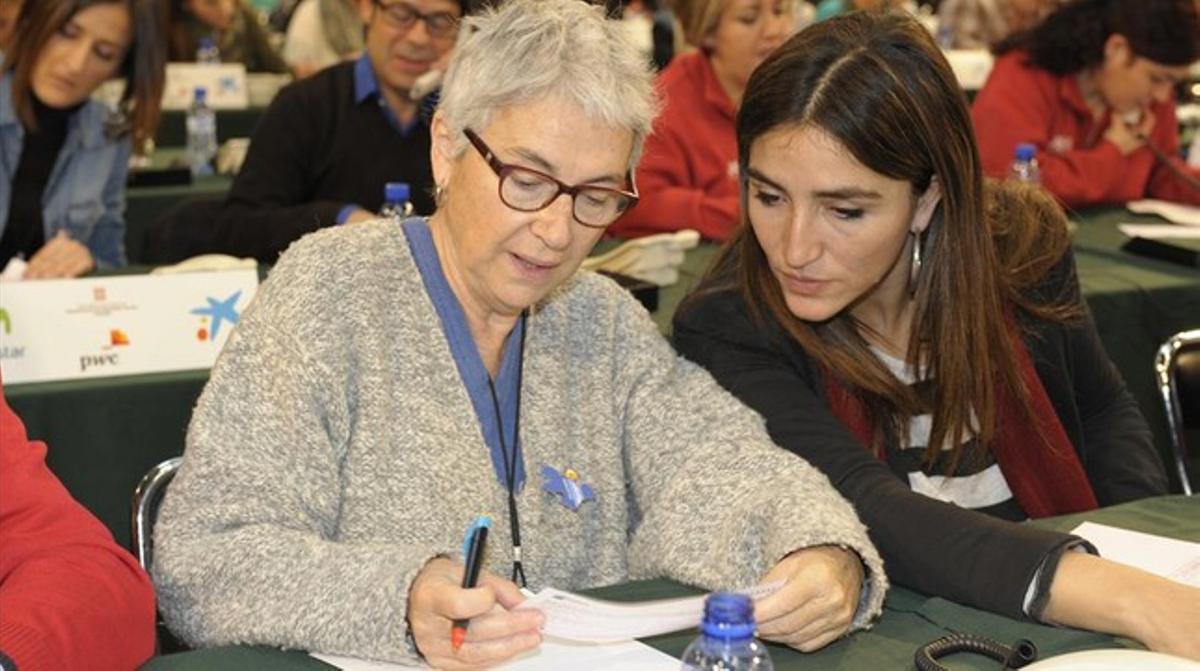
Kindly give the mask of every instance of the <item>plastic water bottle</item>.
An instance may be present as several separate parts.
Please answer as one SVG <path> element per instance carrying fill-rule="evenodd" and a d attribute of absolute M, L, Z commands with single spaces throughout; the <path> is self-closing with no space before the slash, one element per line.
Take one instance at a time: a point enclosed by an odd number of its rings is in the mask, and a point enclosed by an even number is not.
<path fill-rule="evenodd" d="M 200 64 L 220 64 L 221 61 L 219 49 L 214 39 L 209 36 L 204 36 L 200 38 L 196 54 L 196 62 Z"/>
<path fill-rule="evenodd" d="M 700 626 L 700 636 L 688 646 L 682 658 L 682 671 L 773 671 L 773 667 L 766 645 L 754 638 L 755 626 L 752 601 L 747 595 L 728 593 L 713 593 L 706 599 L 704 616 Z"/>
<path fill-rule="evenodd" d="M 384 188 L 384 204 L 380 212 L 380 216 L 399 221 L 412 215 L 413 207 L 410 198 L 410 187 L 408 183 L 400 182 L 387 182 Z"/>
<path fill-rule="evenodd" d="M 186 119 L 188 161 L 193 177 L 212 175 L 214 171 L 213 162 L 218 148 L 215 112 L 206 104 L 207 90 L 203 87 L 196 87 L 193 102 L 188 111 Z"/>
<path fill-rule="evenodd" d="M 1013 180 L 1037 184 L 1041 183 L 1040 170 L 1036 158 L 1036 146 L 1030 143 L 1021 143 L 1016 146 L 1014 159 L 1010 166 L 1009 177 Z"/>

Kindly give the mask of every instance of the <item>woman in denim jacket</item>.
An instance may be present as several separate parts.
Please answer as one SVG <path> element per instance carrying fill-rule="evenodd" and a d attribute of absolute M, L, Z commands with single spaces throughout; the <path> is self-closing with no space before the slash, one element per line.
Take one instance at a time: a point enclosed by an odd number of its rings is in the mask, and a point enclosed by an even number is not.
<path fill-rule="evenodd" d="M 165 49 L 162 39 L 164 24 L 161 4 L 155 0 L 40 0 L 25 3 L 0 78 L 0 266 L 19 256 L 28 260 L 25 278 L 75 277 L 91 270 L 124 265 L 124 186 L 131 146 L 150 137 L 157 122 L 163 85 Z M 102 83 L 118 75 L 127 81 L 116 112 L 89 98 Z"/>

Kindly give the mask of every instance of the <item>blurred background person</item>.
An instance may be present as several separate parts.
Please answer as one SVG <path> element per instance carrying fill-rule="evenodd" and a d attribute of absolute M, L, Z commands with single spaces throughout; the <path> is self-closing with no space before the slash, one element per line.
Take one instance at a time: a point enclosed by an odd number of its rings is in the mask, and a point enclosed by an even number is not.
<path fill-rule="evenodd" d="M 0 186 L 0 267 L 19 255 L 29 261 L 26 278 L 75 277 L 93 269 L 125 265 L 124 233 L 125 183 L 132 144 L 152 137 L 159 116 L 164 76 L 163 14 L 159 0 L 39 0 L 25 3 L 0 79 Z M 89 98 L 101 84 L 119 75 L 127 81 L 116 112 Z"/>
<path fill-rule="evenodd" d="M 203 40 L 208 39 L 216 47 L 222 62 L 243 64 L 249 72 L 289 73 L 288 66 L 272 45 L 267 32 L 256 13 L 241 0 L 170 0 L 169 54 L 171 62 L 195 62 Z"/>
<path fill-rule="evenodd" d="M 687 40 L 697 50 L 675 56 L 657 80 L 664 107 L 647 142 L 637 173 L 641 203 L 613 226 L 610 233 L 619 237 L 634 237 L 684 229 L 698 230 L 705 239 L 720 241 L 728 239 L 739 219 L 739 204 L 734 117 L 752 70 L 795 30 L 795 0 L 676 0 L 671 4 Z"/>
<path fill-rule="evenodd" d="M 1060 0 L 942 0 L 937 9 L 938 29 L 938 42 L 943 48 L 966 49 L 989 49 L 1014 33 L 1032 28 L 1059 5 L 1064 3 Z"/>
<path fill-rule="evenodd" d="M 1200 57 L 1200 11 L 1195 0 L 1079 0 L 1052 13 L 1042 23 L 999 44 L 994 69 L 973 103 L 972 113 L 985 173 L 996 178 L 1006 176 L 1018 143 L 1034 143 L 1043 185 L 1067 206 L 1076 207 L 1154 198 L 1200 205 L 1200 170 L 1187 167 L 1179 157 L 1180 144 L 1174 87 L 1188 76 L 1188 67 Z"/>
<path fill-rule="evenodd" d="M 453 50 L 466 0 L 358 0 L 358 13 L 366 25 L 365 52 L 357 61 L 340 63 L 281 90 L 266 111 L 253 136 L 244 162 L 215 220 L 215 250 L 272 264 L 287 246 L 305 234 L 323 227 L 370 220 L 381 207 L 387 182 L 408 182 L 415 213 L 428 215 L 433 209 L 428 107 L 422 115 L 421 101 L 412 99 L 415 85 L 424 74 L 442 68 Z"/>
<path fill-rule="evenodd" d="M 302 0 L 289 22 L 281 54 L 297 76 L 304 77 L 341 61 L 354 59 L 361 55 L 365 42 L 363 21 L 358 12 L 355 0 Z"/>

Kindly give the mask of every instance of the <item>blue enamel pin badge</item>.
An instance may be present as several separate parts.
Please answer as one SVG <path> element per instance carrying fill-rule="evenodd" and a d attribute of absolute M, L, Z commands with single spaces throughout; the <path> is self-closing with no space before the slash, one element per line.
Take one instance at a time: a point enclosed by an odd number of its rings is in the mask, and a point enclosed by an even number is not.
<path fill-rule="evenodd" d="M 585 501 L 596 499 L 595 493 L 590 485 L 583 482 L 575 470 L 568 468 L 561 473 L 552 467 L 544 464 L 540 471 L 544 479 L 543 489 L 547 492 L 557 495 L 564 506 L 576 512 Z"/>

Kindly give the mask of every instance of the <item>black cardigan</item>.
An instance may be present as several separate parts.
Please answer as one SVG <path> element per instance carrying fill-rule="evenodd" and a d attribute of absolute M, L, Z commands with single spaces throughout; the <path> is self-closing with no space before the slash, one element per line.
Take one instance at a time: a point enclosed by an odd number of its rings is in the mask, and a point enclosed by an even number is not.
<path fill-rule="evenodd" d="M 710 370 L 719 383 L 763 416 L 773 440 L 821 469 L 857 510 L 885 561 L 887 571 L 893 582 L 929 594 L 1021 619 L 1025 594 L 1038 568 L 1074 541 L 1070 536 L 997 519 L 913 493 L 884 463 L 865 450 L 833 414 L 825 401 L 823 377 L 814 361 L 774 322 L 758 324 L 738 292 L 726 290 L 696 295 L 677 312 L 674 321 L 674 343 L 679 352 Z M 1103 506 L 1167 492 L 1166 474 L 1146 423 L 1100 343 L 1089 314 L 1075 324 L 1030 322 L 1026 344 L 1041 380 Z M 1036 294 L 1079 296 L 1073 261 L 1069 254 Z"/>
<path fill-rule="evenodd" d="M 409 182 L 415 213 L 428 215 L 433 209 L 429 126 L 423 118 L 406 136 L 392 127 L 374 97 L 356 103 L 354 74 L 356 62 L 344 62 L 282 89 L 259 121 L 244 162 L 217 219 L 218 251 L 273 264 L 291 242 L 319 228 L 334 225 L 338 212 L 347 205 L 355 205 L 376 212 L 382 204 L 385 182 Z"/>

